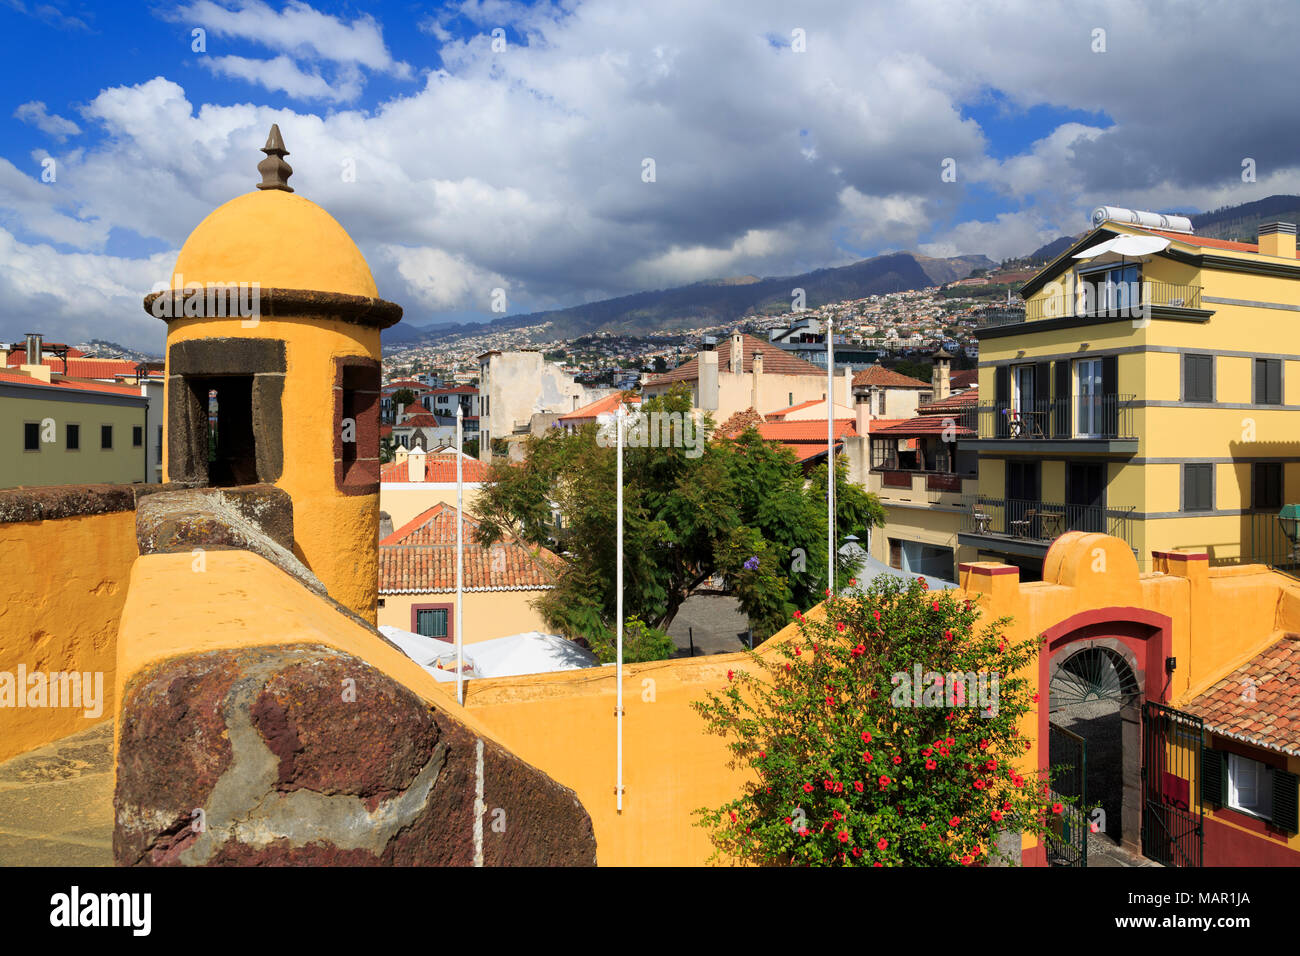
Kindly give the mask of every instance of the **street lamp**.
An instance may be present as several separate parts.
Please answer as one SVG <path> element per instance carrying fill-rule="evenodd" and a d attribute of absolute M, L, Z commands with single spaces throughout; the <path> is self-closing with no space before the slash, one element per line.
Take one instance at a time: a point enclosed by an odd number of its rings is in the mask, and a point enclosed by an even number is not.
<path fill-rule="evenodd" d="M 1300 505 L 1294 504 L 1289 504 L 1282 507 L 1277 517 L 1278 522 L 1291 544 L 1291 556 L 1293 560 L 1300 559 Z"/>

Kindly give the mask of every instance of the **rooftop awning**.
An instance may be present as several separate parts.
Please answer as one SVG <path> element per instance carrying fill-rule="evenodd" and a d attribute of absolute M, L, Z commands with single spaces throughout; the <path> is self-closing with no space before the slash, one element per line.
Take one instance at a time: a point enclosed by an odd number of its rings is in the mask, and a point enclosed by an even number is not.
<path fill-rule="evenodd" d="M 1170 239 L 1154 236 L 1125 235 L 1115 237 L 1074 254 L 1074 259 L 1093 259 L 1108 254 L 1128 258 L 1135 258 L 1156 253 L 1165 250 L 1170 244 Z"/>

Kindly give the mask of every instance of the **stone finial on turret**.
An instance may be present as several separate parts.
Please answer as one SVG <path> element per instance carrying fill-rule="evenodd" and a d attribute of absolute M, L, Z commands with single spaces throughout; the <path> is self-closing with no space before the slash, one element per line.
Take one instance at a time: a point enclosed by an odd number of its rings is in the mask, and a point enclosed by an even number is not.
<path fill-rule="evenodd" d="M 273 123 L 266 145 L 260 150 L 267 154 L 265 159 L 258 163 L 257 168 L 264 180 L 256 186 L 259 190 L 276 189 L 292 193 L 294 189 L 286 182 L 293 172 L 292 168 L 282 157 L 289 155 L 285 147 L 278 125 Z"/>

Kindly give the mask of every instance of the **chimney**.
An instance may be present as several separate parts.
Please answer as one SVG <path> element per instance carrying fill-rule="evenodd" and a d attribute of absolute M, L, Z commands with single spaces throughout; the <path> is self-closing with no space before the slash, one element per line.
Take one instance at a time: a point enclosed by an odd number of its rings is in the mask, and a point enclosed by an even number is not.
<path fill-rule="evenodd" d="M 1291 259 L 1296 259 L 1296 240 L 1297 228 L 1295 223 L 1275 222 L 1261 225 L 1259 231 L 1258 245 L 1260 254 L 1276 257 Z"/>
<path fill-rule="evenodd" d="M 932 394 L 931 401 L 939 401 L 948 397 L 951 393 L 950 374 L 951 354 L 942 348 L 933 356 L 932 377 Z"/>
<path fill-rule="evenodd" d="M 397 404 L 396 407 L 395 424 L 402 424 L 404 417 L 404 410 L 406 406 L 402 404 Z"/>
<path fill-rule="evenodd" d="M 856 430 L 859 435 L 866 436 L 870 433 L 870 391 L 865 389 L 855 394 L 855 400 Z"/>
<path fill-rule="evenodd" d="M 743 345 L 742 334 L 738 331 L 732 333 L 731 340 L 731 349 L 730 368 L 733 374 L 737 375 L 742 374 L 743 368 Z"/>
<path fill-rule="evenodd" d="M 761 350 L 755 350 L 752 365 L 752 370 L 755 376 L 763 375 L 763 354 Z"/>
<path fill-rule="evenodd" d="M 717 411 L 719 404 L 719 379 L 718 352 L 712 348 L 707 347 L 699 353 L 698 396 L 697 401 L 700 408 L 706 411 Z"/>
<path fill-rule="evenodd" d="M 425 466 L 427 455 L 417 442 L 409 451 L 407 460 L 408 474 L 408 480 L 412 482 L 425 482 L 426 470 Z"/>
<path fill-rule="evenodd" d="M 760 383 L 763 372 L 763 354 L 761 350 L 755 350 L 752 362 L 751 389 L 751 400 L 750 405 L 756 412 L 759 408 L 760 396 Z"/>
<path fill-rule="evenodd" d="M 42 333 L 25 333 L 26 357 L 26 364 L 31 365 L 42 365 L 43 338 Z M 1294 233 L 1294 226 L 1291 231 Z"/>

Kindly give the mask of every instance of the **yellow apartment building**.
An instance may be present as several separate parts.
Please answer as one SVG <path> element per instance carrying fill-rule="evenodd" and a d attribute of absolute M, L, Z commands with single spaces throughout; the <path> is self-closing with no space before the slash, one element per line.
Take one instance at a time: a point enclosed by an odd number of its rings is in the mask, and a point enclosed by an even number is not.
<path fill-rule="evenodd" d="M 1290 562 L 1293 548 L 1276 517 L 1283 504 L 1300 500 L 1300 354 L 1283 331 L 1300 310 L 1300 273 L 1294 224 L 1274 223 L 1261 227 L 1257 244 L 1197 237 L 1186 221 L 1142 213 L 1146 226 L 1105 217 L 1099 209 L 1091 231 L 1024 285 L 1025 310 L 984 316 L 979 329 L 981 402 L 963 420 L 977 435 L 967 444 L 979 453 L 978 495 L 968 500 L 959 541 L 987 558 L 1019 566 L 1026 580 L 1039 577 L 1049 542 L 1067 530 L 1103 532 L 1127 541 L 1145 571 L 1156 553 L 1187 547 L 1207 551 L 1213 564 Z"/>

